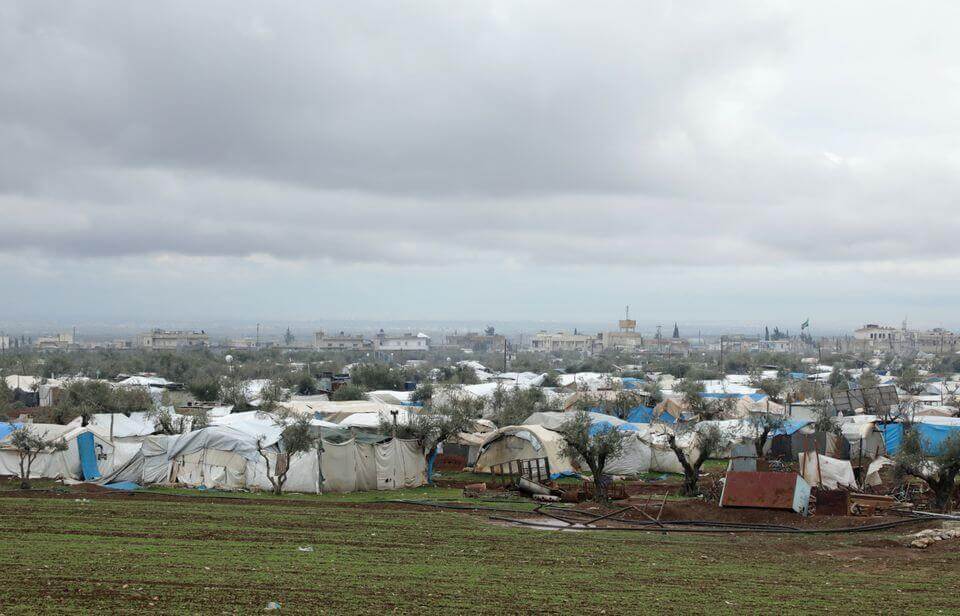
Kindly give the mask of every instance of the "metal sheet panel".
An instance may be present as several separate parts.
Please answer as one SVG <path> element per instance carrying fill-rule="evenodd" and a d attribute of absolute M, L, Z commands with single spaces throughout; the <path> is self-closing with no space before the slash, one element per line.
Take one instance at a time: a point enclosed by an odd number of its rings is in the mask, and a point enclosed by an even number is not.
<path fill-rule="evenodd" d="M 810 488 L 797 473 L 753 472 L 728 472 L 721 497 L 720 507 L 748 507 L 792 510 L 801 513 L 806 511 Z"/>

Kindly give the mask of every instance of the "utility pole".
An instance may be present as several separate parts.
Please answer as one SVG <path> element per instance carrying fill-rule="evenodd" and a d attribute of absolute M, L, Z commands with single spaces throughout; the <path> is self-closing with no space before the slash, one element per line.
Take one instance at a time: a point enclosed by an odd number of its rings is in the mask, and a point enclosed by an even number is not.
<path fill-rule="evenodd" d="M 260 332 L 261 324 L 257 322 L 256 337 L 256 348 L 259 349 L 261 344 L 260 340 Z"/>
<path fill-rule="evenodd" d="M 507 343 L 506 336 L 504 336 L 503 351 L 503 371 L 507 373 Z"/>
<path fill-rule="evenodd" d="M 719 364 L 721 375 L 721 380 L 724 375 L 724 371 L 723 367 L 724 367 L 723 361 L 724 349 L 724 337 L 722 334 L 720 337 L 720 355 L 719 359 L 720 365 Z"/>

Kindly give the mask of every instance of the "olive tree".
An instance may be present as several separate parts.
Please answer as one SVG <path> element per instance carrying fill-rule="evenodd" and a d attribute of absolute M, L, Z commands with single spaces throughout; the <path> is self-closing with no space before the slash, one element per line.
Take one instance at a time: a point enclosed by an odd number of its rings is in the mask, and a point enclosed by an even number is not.
<path fill-rule="evenodd" d="M 951 512 L 953 495 L 956 488 L 956 478 L 960 471 L 960 432 L 954 431 L 942 442 L 937 446 L 924 441 L 918 430 L 910 424 L 904 424 L 900 450 L 894 458 L 898 474 L 902 477 L 911 476 L 922 480 L 927 483 L 934 495 L 934 506 L 940 511 Z"/>
<path fill-rule="evenodd" d="M 766 443 L 772 434 L 784 428 L 785 423 L 784 416 L 771 413 L 754 413 L 749 416 L 748 421 L 754 436 L 754 442 L 757 458 L 762 457 Z"/>
<path fill-rule="evenodd" d="M 380 431 L 385 434 L 393 434 L 398 437 L 416 440 L 427 458 L 432 457 L 439 444 L 461 432 L 471 432 L 472 422 L 481 417 L 485 404 L 483 399 L 463 395 L 446 397 L 442 402 L 435 402 L 428 405 L 420 412 L 408 412 L 405 421 L 394 426 L 392 418 L 388 418 L 382 412 L 380 419 Z"/>
<path fill-rule="evenodd" d="M 122 413 L 128 416 L 133 412 L 150 412 L 154 407 L 154 403 L 146 389 L 139 387 L 116 387 L 106 382 L 93 380 L 86 381 L 78 380 L 69 383 L 65 386 L 57 403 L 51 410 L 52 418 L 56 423 L 65 424 L 77 417 L 81 417 L 82 425 L 86 426 L 94 414 L 105 413 Z"/>
<path fill-rule="evenodd" d="M 268 417 L 281 431 L 277 445 L 278 451 L 272 452 L 266 436 L 262 435 L 257 438 L 256 445 L 258 453 L 266 464 L 266 474 L 275 494 L 280 495 L 287 477 L 292 460 L 297 454 L 305 453 L 317 448 L 322 452 L 322 438 L 313 428 L 309 416 L 298 414 L 278 404 L 271 404 L 269 410 L 262 410 L 257 414 L 262 417 Z M 271 460 L 270 453 L 275 453 L 273 464 Z"/>
<path fill-rule="evenodd" d="M 602 502 L 607 501 L 607 485 L 603 478 L 607 462 L 620 454 L 623 450 L 625 433 L 609 425 L 593 431 L 589 412 L 581 409 L 575 415 L 560 426 L 559 432 L 565 441 L 560 452 L 572 460 L 578 460 L 589 468 L 593 477 L 595 500 Z"/>
<path fill-rule="evenodd" d="M 61 439 L 52 440 L 46 439 L 35 431 L 28 423 L 18 427 L 11 432 L 9 439 L 10 443 L 18 453 L 19 459 L 19 467 L 20 489 L 30 489 L 30 475 L 32 464 L 39 454 L 44 451 L 65 451 L 68 445 Z"/>
<path fill-rule="evenodd" d="M 491 399 L 492 413 L 491 418 L 498 427 L 522 424 L 530 415 L 545 408 L 546 397 L 542 389 L 534 387 L 523 389 L 516 387 L 504 387 L 501 383 L 494 391 Z"/>
<path fill-rule="evenodd" d="M 684 472 L 684 478 L 681 490 L 681 494 L 685 496 L 697 496 L 699 492 L 698 482 L 701 467 L 708 459 L 720 451 L 723 441 L 722 435 L 717 425 L 702 423 L 694 424 L 676 424 L 672 430 L 666 432 L 667 444 L 676 456 Z M 689 441 L 690 450 L 686 451 L 679 443 L 679 440 L 685 440 L 685 436 Z M 688 452 L 696 452 L 695 456 L 688 456 Z"/>

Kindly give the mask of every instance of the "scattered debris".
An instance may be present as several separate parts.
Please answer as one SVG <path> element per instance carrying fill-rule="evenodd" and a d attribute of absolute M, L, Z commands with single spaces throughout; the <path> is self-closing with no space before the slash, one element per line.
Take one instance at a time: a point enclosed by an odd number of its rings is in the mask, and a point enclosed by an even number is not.
<path fill-rule="evenodd" d="M 298 551 L 303 552 L 313 552 L 315 547 L 311 546 L 300 546 L 299 548 L 298 546 Z"/>
<path fill-rule="evenodd" d="M 466 485 L 463 489 L 463 493 L 465 497 L 474 498 L 478 497 L 486 493 L 487 489 L 486 483 L 474 483 Z"/>
<path fill-rule="evenodd" d="M 280 610 L 281 608 L 281 604 L 276 601 L 272 601 L 267 603 L 264 609 L 264 611 Z"/>
<path fill-rule="evenodd" d="M 855 515 L 864 515 L 868 516 L 872 515 L 881 514 L 887 510 L 898 509 L 909 509 L 913 504 L 900 502 L 891 496 L 878 495 L 859 493 L 851 493 L 849 496 L 850 508 L 850 512 Z"/>

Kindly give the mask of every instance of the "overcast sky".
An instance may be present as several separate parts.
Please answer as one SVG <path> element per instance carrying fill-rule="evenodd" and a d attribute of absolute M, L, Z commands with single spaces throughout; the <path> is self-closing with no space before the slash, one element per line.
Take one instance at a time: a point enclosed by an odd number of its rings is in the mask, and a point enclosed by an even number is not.
<path fill-rule="evenodd" d="M 960 36 L 960 2 L 714 2 L 403 1 L 322 3 L 290 2 L 54 2 L 9 0 L 0 4 L 0 260 L 5 276 L 0 320 L 19 318 L 268 319 L 429 318 L 616 320 L 627 303 L 640 319 L 848 323 L 872 321 L 960 325 Z"/>

